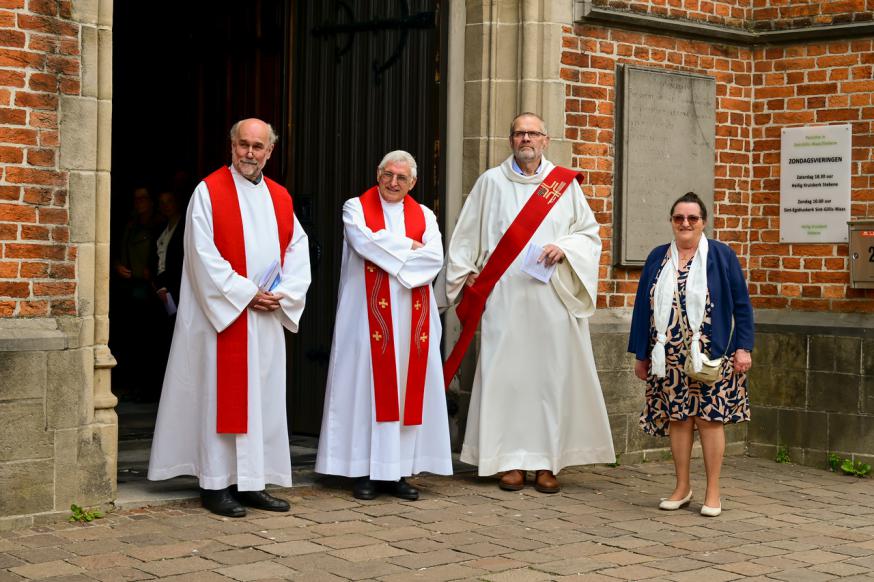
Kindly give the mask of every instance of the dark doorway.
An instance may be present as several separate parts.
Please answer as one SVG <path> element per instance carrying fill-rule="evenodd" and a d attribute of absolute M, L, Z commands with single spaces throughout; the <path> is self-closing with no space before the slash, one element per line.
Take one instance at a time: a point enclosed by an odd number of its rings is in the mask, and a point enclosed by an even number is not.
<path fill-rule="evenodd" d="M 438 0 L 325 0 L 299 3 L 296 13 L 298 33 L 294 47 L 294 133 L 296 138 L 291 183 L 298 215 L 310 237 L 314 277 L 293 355 L 289 412 L 294 431 L 316 435 L 319 430 L 336 305 L 343 237 L 341 215 L 342 203 L 375 184 L 377 166 L 384 154 L 397 149 L 407 150 L 417 159 L 419 180 L 413 194 L 440 215 L 439 202 L 442 195 L 437 170 L 440 111 Z"/>
<path fill-rule="evenodd" d="M 342 237 L 340 211 L 344 201 L 374 184 L 376 167 L 383 154 L 394 149 L 408 149 L 419 162 L 419 182 L 414 194 L 438 212 L 442 194 L 436 170 L 440 122 L 438 0 L 254 0 L 247 2 L 220 0 L 130 2 L 114 1 L 112 200 L 111 242 L 115 259 L 131 218 L 133 191 L 139 185 L 148 186 L 153 194 L 169 189 L 179 191 L 185 204 L 198 180 L 229 160 L 228 128 L 239 118 L 254 116 L 272 122 L 281 138 L 264 172 L 290 189 L 298 216 L 310 236 L 313 279 L 299 334 L 288 337 L 289 421 L 294 434 L 318 434 L 336 304 Z M 159 382 L 165 356 L 143 345 L 150 340 L 132 315 L 130 303 L 119 293 L 118 276 L 113 276 L 110 310 L 110 344 L 120 363 L 113 373 L 113 390 L 125 400 L 137 394 L 130 386 L 143 377 L 137 370 L 151 370 L 150 383 Z M 126 420 L 122 414 L 120 432 L 125 434 Z M 148 421 L 129 422 L 147 428 Z"/>

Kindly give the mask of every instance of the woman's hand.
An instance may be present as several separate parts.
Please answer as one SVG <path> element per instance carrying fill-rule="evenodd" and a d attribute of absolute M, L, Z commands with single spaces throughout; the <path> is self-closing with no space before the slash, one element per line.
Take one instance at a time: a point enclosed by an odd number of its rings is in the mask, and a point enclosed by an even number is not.
<path fill-rule="evenodd" d="M 752 361 L 750 352 L 744 349 L 737 349 L 734 355 L 734 371 L 740 373 L 746 373 L 751 367 Z"/>
<path fill-rule="evenodd" d="M 641 380 L 646 381 L 648 377 L 649 373 L 650 363 L 650 358 L 645 360 L 635 360 L 635 364 L 634 371 L 636 376 Z"/>

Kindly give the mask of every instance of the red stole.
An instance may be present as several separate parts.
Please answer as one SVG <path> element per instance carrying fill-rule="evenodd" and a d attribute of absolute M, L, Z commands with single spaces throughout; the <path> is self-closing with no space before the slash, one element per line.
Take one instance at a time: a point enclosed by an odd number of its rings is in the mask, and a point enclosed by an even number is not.
<path fill-rule="evenodd" d="M 500 240 L 473 285 L 464 288 L 462 298 L 455 312 L 462 325 L 462 332 L 449 357 L 444 364 L 444 380 L 447 388 L 457 372 L 466 351 L 473 338 L 485 308 L 486 300 L 502 275 L 526 245 L 555 203 L 564 194 L 573 179 L 582 184 L 583 177 L 581 173 L 565 168 L 555 166 L 526 203 Z"/>
<path fill-rule="evenodd" d="M 217 433 L 247 433 L 248 408 L 247 308 L 230 326 L 217 334 Z M 246 254 L 243 224 L 238 196 L 233 177 L 229 167 L 223 167 L 203 179 L 208 188 L 212 209 L 214 242 L 221 256 L 228 261 L 235 272 L 243 277 L 247 277 Z M 279 234 L 280 261 L 284 262 L 285 251 L 292 240 L 294 224 L 293 204 L 291 196 L 284 187 L 264 176 L 273 204 Z"/>
<path fill-rule="evenodd" d="M 387 273 L 372 262 L 365 260 L 365 281 L 376 416 L 378 422 L 399 421 L 399 413 L 396 359 L 394 349 L 390 286 Z M 411 324 L 410 343 L 404 411 L 404 425 L 421 425 L 422 419 L 423 397 L 429 347 L 430 289 L 428 284 L 412 290 L 410 320 Z M 386 228 L 378 187 L 373 187 L 360 196 L 366 225 L 374 233 Z M 406 236 L 421 243 L 425 230 L 425 218 L 421 206 L 408 194 L 403 200 L 403 207 Z"/>

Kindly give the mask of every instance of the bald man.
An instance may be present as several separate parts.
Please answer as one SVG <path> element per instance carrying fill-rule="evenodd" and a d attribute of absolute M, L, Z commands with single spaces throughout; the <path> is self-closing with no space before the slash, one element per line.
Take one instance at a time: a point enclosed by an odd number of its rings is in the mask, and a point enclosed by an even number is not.
<path fill-rule="evenodd" d="M 291 486 L 291 466 L 285 402 L 286 380 L 284 328 L 296 333 L 310 280 L 307 236 L 294 216 L 292 200 L 287 190 L 261 173 L 274 148 L 277 136 L 269 124 L 255 118 L 236 122 L 230 132 L 232 164 L 207 176 L 196 188 L 187 212 L 184 241 L 185 254 L 177 320 L 158 413 L 148 476 L 152 481 L 193 474 L 200 481 L 202 505 L 215 514 L 232 517 L 244 517 L 247 506 L 270 511 L 289 511 L 289 502 L 265 493 L 266 483 Z"/>

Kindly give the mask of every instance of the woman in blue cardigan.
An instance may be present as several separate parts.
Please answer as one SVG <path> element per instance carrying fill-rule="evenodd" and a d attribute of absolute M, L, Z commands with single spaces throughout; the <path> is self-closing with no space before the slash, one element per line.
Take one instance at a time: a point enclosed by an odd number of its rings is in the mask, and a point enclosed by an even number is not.
<path fill-rule="evenodd" d="M 640 278 L 634 307 L 628 350 L 636 356 L 635 375 L 647 383 L 645 408 L 640 419 L 641 429 L 650 435 L 669 436 L 676 474 L 676 488 L 670 496 L 661 500 L 659 507 L 665 510 L 677 510 L 691 502 L 690 463 L 694 429 L 698 430 L 704 456 L 707 484 L 701 515 L 715 517 L 721 513 L 719 480 L 725 445 L 724 424 L 749 421 L 746 372 L 750 369 L 754 335 L 753 315 L 747 287 L 737 256 L 727 245 L 706 238 L 703 233 L 708 211 L 699 197 L 691 191 L 678 199 L 671 208 L 670 219 L 674 235 L 673 243 L 656 247 L 648 256 Z M 718 377 L 712 384 L 692 379 L 684 371 L 685 360 L 691 357 L 693 369 L 699 371 L 707 358 L 718 358 L 725 355 Z"/>

